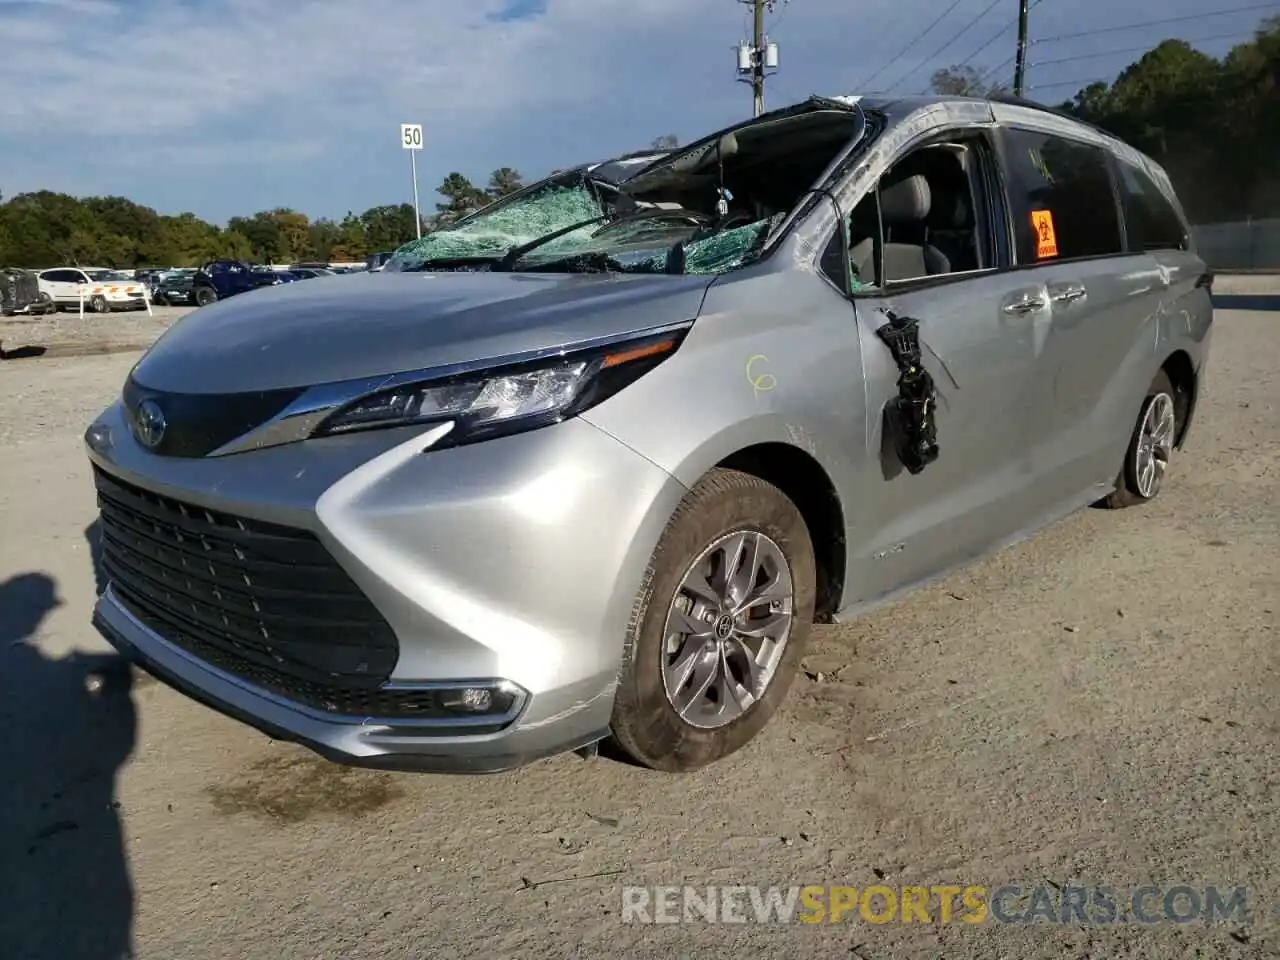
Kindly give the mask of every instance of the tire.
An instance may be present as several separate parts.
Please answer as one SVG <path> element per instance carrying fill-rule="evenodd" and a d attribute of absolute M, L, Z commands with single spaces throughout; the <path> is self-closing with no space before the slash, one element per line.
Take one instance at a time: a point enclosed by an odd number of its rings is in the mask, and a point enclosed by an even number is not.
<path fill-rule="evenodd" d="M 1162 370 L 1157 375 L 1148 389 L 1138 415 L 1115 490 L 1102 501 L 1104 506 L 1113 509 L 1121 509 L 1147 502 L 1157 497 L 1163 485 L 1180 427 L 1175 391 L 1166 373 Z"/>
<path fill-rule="evenodd" d="M 787 694 L 802 657 L 812 623 L 816 590 L 816 567 L 809 531 L 796 505 L 777 488 L 754 476 L 719 468 L 711 472 L 686 495 L 666 527 L 646 570 L 628 627 L 611 723 L 611 735 L 616 744 L 639 764 L 658 770 L 681 773 L 699 769 L 740 749 L 765 726 Z M 682 588 L 694 567 L 719 542 L 718 554 L 742 532 L 758 542 L 768 570 L 781 571 L 783 559 L 791 580 L 791 595 L 778 609 L 766 603 L 745 612 L 738 624 L 758 624 L 781 615 L 781 650 L 756 698 L 744 708 L 722 686 L 716 702 L 700 697 L 683 717 L 672 703 L 691 688 L 678 686 L 675 698 L 667 696 L 668 676 L 673 687 L 680 682 L 671 673 L 681 654 L 691 653 L 698 641 L 687 634 L 672 653 L 666 642 L 668 616 L 681 617 L 673 606 L 678 598 L 686 613 L 708 634 L 690 679 L 699 680 L 710 663 L 725 669 L 724 655 L 712 651 L 729 649 L 736 666 L 730 677 L 745 680 L 743 653 L 752 649 L 728 634 L 733 618 L 720 607 L 702 619 L 702 604 L 689 606 L 689 593 Z M 703 586 L 721 581 L 713 573 Z M 707 715 L 719 707 L 721 716 Z"/>
<path fill-rule="evenodd" d="M 89 304 L 91 312 L 101 314 L 110 312 L 110 306 L 103 296 L 99 295 L 91 298 Z"/>
<path fill-rule="evenodd" d="M 169 304 L 167 298 L 162 295 L 152 297 L 152 302 L 154 306 L 168 306 Z"/>
<path fill-rule="evenodd" d="M 46 315 L 56 313 L 57 307 L 50 294 L 44 292 L 40 292 L 37 302 L 39 311 L 42 315 Z"/>
<path fill-rule="evenodd" d="M 205 286 L 200 286 L 195 288 L 193 295 L 194 304 L 198 307 L 204 307 L 214 302 L 218 299 L 216 291 L 213 288 Z"/>

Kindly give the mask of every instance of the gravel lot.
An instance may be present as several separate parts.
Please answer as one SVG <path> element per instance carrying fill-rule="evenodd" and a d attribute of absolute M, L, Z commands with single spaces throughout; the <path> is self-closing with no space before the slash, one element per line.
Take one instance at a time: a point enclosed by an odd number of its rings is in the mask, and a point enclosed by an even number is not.
<path fill-rule="evenodd" d="M 96 513 L 80 432 L 116 392 L 137 354 L 0 361 L 0 823 L 0 955 L 18 960 L 117 958 L 130 935 L 144 960 L 224 958 L 619 957 L 916 958 L 1224 958 L 1280 955 L 1280 657 L 1274 625 L 1280 574 L 1280 278 L 1222 279 L 1220 307 L 1200 418 L 1161 498 L 1144 509 L 1084 512 L 949 579 L 849 625 L 820 628 L 787 706 L 753 746 L 699 775 L 672 778 L 601 759 L 557 758 L 488 779 L 379 774 L 336 767 L 214 714 L 152 681 L 90 694 L 84 681 L 107 649 L 89 626 L 95 578 L 85 534 Z M 1253 919 L 1214 925 L 847 924 L 814 926 L 621 923 L 624 884 L 846 884 L 861 887 L 907 885 L 1247 885 Z M 93 341 L 108 324 L 112 338 L 153 336 L 169 318 L 109 317 L 80 323 L 63 316 L 22 343 Z"/>
<path fill-rule="evenodd" d="M 151 316 L 144 310 L 133 310 L 101 315 L 86 313 L 82 319 L 76 311 L 37 317 L 0 317 L 0 347 L 6 354 L 16 351 L 21 355 L 36 352 L 51 356 L 135 351 L 144 349 L 179 318 L 193 309 L 188 307 L 153 307 Z"/>

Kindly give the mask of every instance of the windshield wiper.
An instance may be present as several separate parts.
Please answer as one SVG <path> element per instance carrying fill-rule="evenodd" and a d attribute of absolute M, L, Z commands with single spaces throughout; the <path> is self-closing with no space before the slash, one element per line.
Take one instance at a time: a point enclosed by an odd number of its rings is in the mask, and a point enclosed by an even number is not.
<path fill-rule="evenodd" d="M 426 259 L 412 266 L 404 267 L 395 272 L 424 272 L 433 267 L 455 267 L 482 266 L 490 264 L 500 259 L 501 255 L 496 253 L 484 255 L 441 256 Z"/>
<path fill-rule="evenodd" d="M 525 255 L 551 241 L 578 230 L 609 219 L 607 215 L 600 215 L 575 223 L 522 244 L 516 245 L 509 249 L 494 263 L 492 270 L 496 272 L 510 272 Z"/>

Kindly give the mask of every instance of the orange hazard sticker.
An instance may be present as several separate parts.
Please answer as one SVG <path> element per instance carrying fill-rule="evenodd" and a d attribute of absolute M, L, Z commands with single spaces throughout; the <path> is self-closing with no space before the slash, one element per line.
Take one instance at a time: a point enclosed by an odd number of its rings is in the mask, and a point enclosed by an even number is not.
<path fill-rule="evenodd" d="M 1052 214 L 1049 210 L 1032 210 L 1031 219 L 1036 235 L 1036 259 L 1052 258 L 1058 256 L 1058 250 Z"/>

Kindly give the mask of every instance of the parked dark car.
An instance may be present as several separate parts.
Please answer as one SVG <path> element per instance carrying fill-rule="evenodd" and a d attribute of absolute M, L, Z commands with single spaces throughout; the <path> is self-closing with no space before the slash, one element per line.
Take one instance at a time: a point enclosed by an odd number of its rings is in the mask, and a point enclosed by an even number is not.
<path fill-rule="evenodd" d="M 18 314 L 37 314 L 52 313 L 56 311 L 56 305 L 50 296 L 40 290 L 37 276 L 34 272 L 20 268 L 0 267 L 0 315 L 7 316 Z"/>
<path fill-rule="evenodd" d="M 166 306 L 189 305 L 194 303 L 193 288 L 194 270 L 185 269 L 160 275 L 151 289 L 151 299 L 156 305 Z"/>
<path fill-rule="evenodd" d="M 292 266 L 288 272 L 296 279 L 311 279 L 326 276 L 333 276 L 337 274 L 334 271 L 328 268 L 309 267 L 301 266 Z"/>
<path fill-rule="evenodd" d="M 295 280 L 292 276 L 266 268 L 256 269 L 247 262 L 235 260 L 211 260 L 201 266 L 192 279 L 192 301 L 199 307 L 240 293 Z"/>

